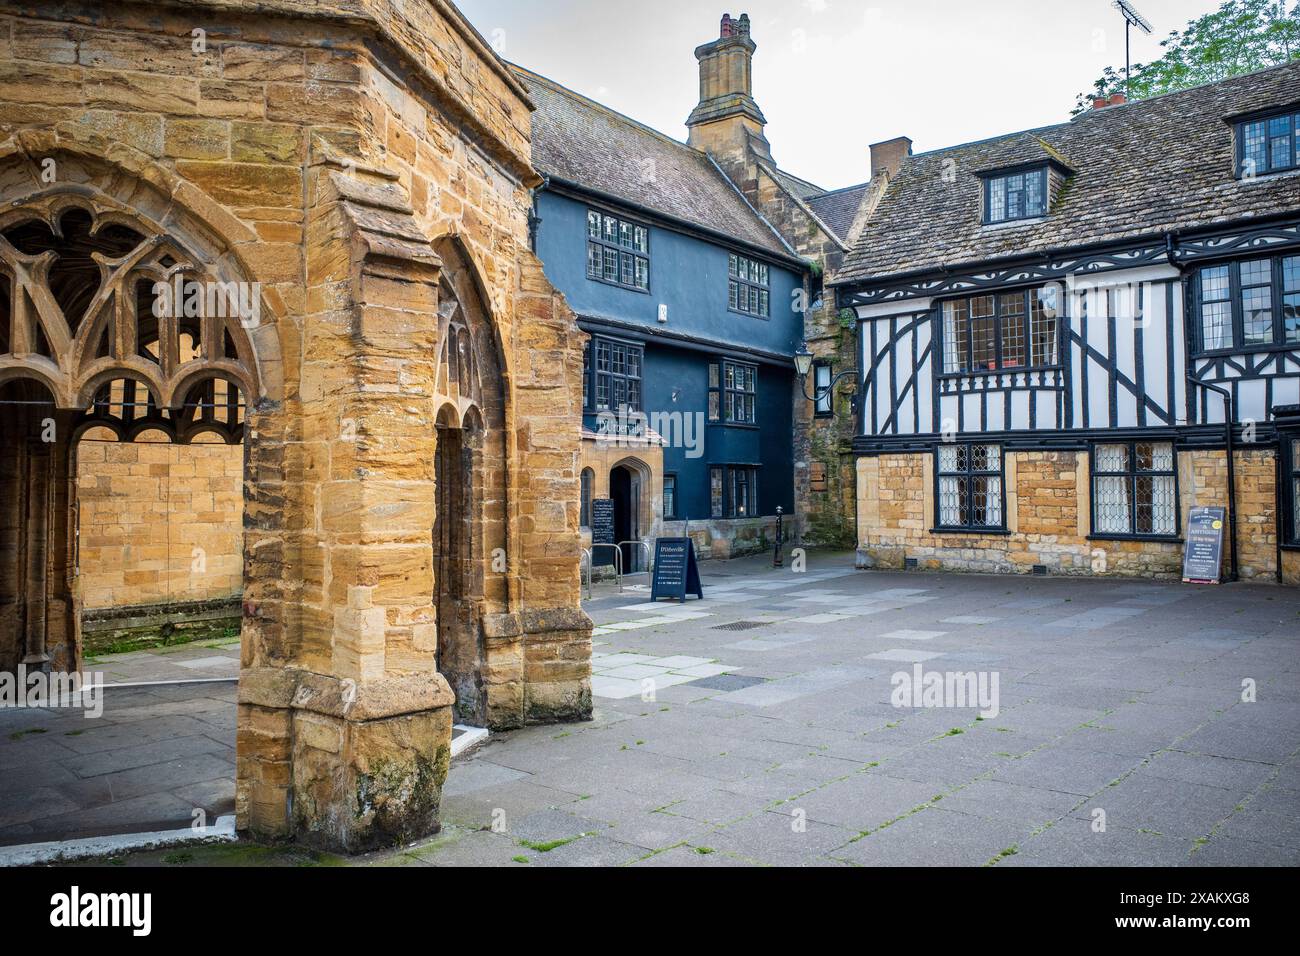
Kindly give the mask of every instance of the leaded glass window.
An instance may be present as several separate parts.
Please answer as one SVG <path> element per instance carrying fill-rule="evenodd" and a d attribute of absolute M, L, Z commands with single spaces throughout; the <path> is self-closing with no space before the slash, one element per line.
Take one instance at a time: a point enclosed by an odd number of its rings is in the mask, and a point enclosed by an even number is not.
<path fill-rule="evenodd" d="M 1285 256 L 1233 262 L 1201 268 L 1193 287 L 1195 295 L 1194 306 L 1201 351 L 1266 348 L 1300 343 L 1300 257 Z"/>
<path fill-rule="evenodd" d="M 1059 362 L 1058 328 L 1059 316 L 1059 294 L 1054 286 L 1038 289 L 950 300 L 943 303 L 944 374 L 960 374 L 1049 367 Z"/>
<path fill-rule="evenodd" d="M 1297 155 L 1297 122 L 1300 118 L 1294 112 L 1241 123 L 1237 127 L 1239 146 L 1239 174 L 1246 178 L 1293 169 L 1300 165 Z"/>
<path fill-rule="evenodd" d="M 1042 216 L 1046 214 L 1047 178 L 1047 168 L 1041 168 L 1008 175 L 986 178 L 985 183 L 985 222 L 989 224 Z"/>
<path fill-rule="evenodd" d="M 1174 444 L 1167 442 L 1137 442 L 1128 444 L 1111 443 L 1094 445 L 1092 457 L 1093 534 L 1100 536 L 1155 536 L 1172 537 L 1177 534 L 1177 489 Z"/>
<path fill-rule="evenodd" d="M 759 317 L 767 317 L 770 312 L 770 295 L 769 268 L 766 264 L 735 254 L 730 254 L 728 264 L 729 279 L 728 304 L 731 310 Z"/>
<path fill-rule="evenodd" d="M 937 526 L 942 529 L 961 530 L 1003 529 L 1003 461 L 1001 445 L 950 443 L 939 446 L 936 453 L 938 502 Z"/>
<path fill-rule="evenodd" d="M 756 398 L 757 370 L 755 366 L 727 361 L 709 365 L 709 420 L 737 424 L 756 425 Z"/>
<path fill-rule="evenodd" d="M 618 411 L 625 406 L 630 411 L 642 411 L 642 376 L 643 348 L 639 345 L 598 338 L 592 340 L 589 347 L 594 356 L 588 373 L 592 381 L 590 393 L 594 393 L 594 402 L 589 407 L 596 411 Z"/>
<path fill-rule="evenodd" d="M 648 292 L 649 280 L 649 233 L 647 227 L 593 210 L 589 210 L 587 224 L 587 278 Z"/>

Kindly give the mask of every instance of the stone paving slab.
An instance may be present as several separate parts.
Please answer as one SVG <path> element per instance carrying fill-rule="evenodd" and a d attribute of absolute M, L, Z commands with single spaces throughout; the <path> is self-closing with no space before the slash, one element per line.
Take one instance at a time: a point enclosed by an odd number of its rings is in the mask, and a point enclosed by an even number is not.
<path fill-rule="evenodd" d="M 234 810 L 235 683 L 216 683 L 158 687 L 105 688 L 101 693 L 103 715 L 89 717 L 80 707 L 0 710 L 0 845 L 189 827 L 199 810 L 211 821 Z M 238 647 L 176 647 L 91 659 L 86 671 L 106 675 L 110 682 L 195 679 L 238 670 Z"/>
<path fill-rule="evenodd" d="M 645 590 L 597 585 L 592 722 L 496 733 L 474 754 L 453 764 L 443 796 L 444 834 L 373 862 L 395 865 L 613 866 L 874 865 L 1116 866 L 1297 865 L 1300 845 L 1300 592 L 1241 583 L 1212 589 L 1159 582 L 853 571 L 850 556 L 810 551 L 808 575 L 772 569 L 768 557 L 704 565 L 705 599 L 682 606 L 641 602 Z M 0 840 L 14 842 L 56 826 L 110 826 L 188 810 L 202 800 L 229 799 L 233 772 L 233 689 L 201 693 L 173 688 L 154 693 L 123 692 L 94 730 L 60 713 L 0 714 Z M 944 699 L 937 706 L 895 707 L 893 691 L 919 667 L 923 675 L 999 677 L 996 716 Z M 106 664 L 115 672 L 207 673 L 202 653 L 175 656 L 125 655 Z M 748 633 L 717 628 L 746 619 L 764 623 Z M 1257 703 L 1242 699 L 1245 678 L 1254 681 Z M 108 782 L 122 783 L 103 804 Z"/>

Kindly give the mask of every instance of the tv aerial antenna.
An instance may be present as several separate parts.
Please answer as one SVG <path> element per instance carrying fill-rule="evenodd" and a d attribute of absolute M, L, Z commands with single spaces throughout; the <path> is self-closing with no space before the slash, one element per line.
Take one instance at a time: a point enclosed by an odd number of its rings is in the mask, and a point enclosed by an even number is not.
<path fill-rule="evenodd" d="M 1149 36 L 1153 33 L 1153 28 L 1149 21 L 1139 12 L 1130 0 L 1114 0 L 1113 6 L 1119 10 L 1125 19 L 1126 27 L 1125 33 L 1126 45 L 1125 91 L 1126 99 L 1131 93 L 1131 29 L 1136 27 Z"/>

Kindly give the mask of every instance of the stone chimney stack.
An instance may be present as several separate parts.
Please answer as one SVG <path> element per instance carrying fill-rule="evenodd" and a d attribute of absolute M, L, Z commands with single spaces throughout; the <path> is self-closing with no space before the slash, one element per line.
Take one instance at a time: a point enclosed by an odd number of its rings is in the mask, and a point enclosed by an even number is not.
<path fill-rule="evenodd" d="M 912 140 L 905 136 L 870 145 L 871 180 L 875 180 L 882 174 L 890 176 L 896 175 L 904 160 L 912 154 Z"/>
<path fill-rule="evenodd" d="M 752 145 L 762 157 L 770 159 L 770 147 L 763 132 L 767 121 L 752 96 L 752 57 L 757 47 L 750 36 L 750 18 L 744 13 L 737 20 L 726 14 L 722 17 L 718 39 L 697 48 L 694 53 L 699 63 L 700 85 L 700 101 L 687 120 L 690 146 L 711 154 L 725 167 L 737 164 L 747 164 L 748 147 Z"/>

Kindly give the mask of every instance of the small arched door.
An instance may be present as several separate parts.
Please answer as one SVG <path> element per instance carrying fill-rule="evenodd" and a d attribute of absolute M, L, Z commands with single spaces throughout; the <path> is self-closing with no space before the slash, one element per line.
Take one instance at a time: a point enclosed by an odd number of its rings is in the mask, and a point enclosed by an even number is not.
<path fill-rule="evenodd" d="M 642 548 L 638 545 L 627 543 L 639 541 L 641 536 L 641 520 L 642 478 L 639 471 L 625 465 L 617 465 L 610 472 L 610 495 L 613 502 L 615 538 L 622 552 L 622 565 L 625 573 L 641 570 L 643 566 Z"/>
<path fill-rule="evenodd" d="M 434 243 L 444 267 L 439 290 L 438 361 L 433 384 L 436 404 L 435 501 L 432 535 L 434 588 L 437 628 L 436 666 L 456 696 L 454 715 L 457 722 L 484 727 L 492 721 L 484 672 L 486 657 L 483 615 L 504 612 L 509 602 L 509 570 L 507 562 L 505 390 L 495 333 L 474 266 L 458 242 L 451 238 Z"/>

